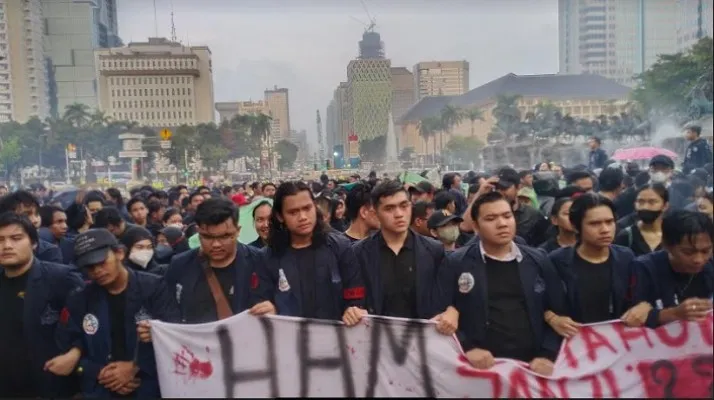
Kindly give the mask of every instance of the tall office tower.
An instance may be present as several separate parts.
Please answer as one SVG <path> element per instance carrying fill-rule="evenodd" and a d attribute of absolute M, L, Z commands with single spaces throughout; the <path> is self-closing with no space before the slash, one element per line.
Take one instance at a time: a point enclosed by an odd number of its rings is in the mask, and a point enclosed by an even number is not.
<path fill-rule="evenodd" d="M 683 51 L 689 48 L 699 40 L 705 37 L 712 37 L 714 34 L 714 18 L 713 14 L 714 4 L 714 0 L 677 0 L 678 13 L 677 20 L 677 44 L 680 51 Z"/>
<path fill-rule="evenodd" d="M 441 96 L 460 95 L 466 93 L 469 89 L 469 63 L 466 61 L 432 61 L 428 62 L 421 62 L 415 65 L 413 70 L 414 82 L 414 94 L 416 101 L 429 96 Z"/>
<path fill-rule="evenodd" d="M 50 93 L 52 113 L 61 115 L 67 106 L 76 103 L 81 103 L 93 108 L 98 108 L 97 80 L 94 62 L 94 49 L 122 46 L 118 34 L 116 0 L 42 0 L 42 8 L 46 29 L 45 33 L 50 69 Z"/>
<path fill-rule="evenodd" d="M 629 86 L 635 85 L 634 76 L 646 70 L 655 63 L 659 55 L 677 52 L 677 2 L 673 0 L 559 0 L 559 61 L 561 74 L 573 74 L 588 73 L 602 75 Z"/>
<path fill-rule="evenodd" d="M 42 6 L 40 0 L 0 0 L 0 122 L 6 122 L 10 120 L 24 122 L 34 116 L 44 119 L 50 115 L 47 63 L 43 38 Z"/>
<path fill-rule="evenodd" d="M 289 139 L 290 135 L 290 124 L 289 101 L 289 92 L 287 88 L 279 88 L 275 85 L 274 88 L 265 90 L 265 102 L 269 111 L 269 114 L 272 118 L 272 123 L 274 126 L 272 133 L 275 140 Z"/>
<path fill-rule="evenodd" d="M 149 38 L 147 42 L 131 43 L 125 47 L 95 50 L 95 65 L 97 66 L 99 103 L 100 108 L 114 119 L 134 121 L 146 126 L 165 127 L 214 122 L 214 98 L 211 53 L 207 46 L 187 46 L 161 38 Z"/>

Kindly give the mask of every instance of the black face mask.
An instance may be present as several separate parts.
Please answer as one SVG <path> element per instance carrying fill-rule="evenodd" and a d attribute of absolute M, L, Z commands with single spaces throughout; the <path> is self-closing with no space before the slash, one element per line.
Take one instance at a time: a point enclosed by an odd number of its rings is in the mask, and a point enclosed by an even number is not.
<path fill-rule="evenodd" d="M 646 224 L 650 224 L 654 222 L 661 215 L 662 211 L 644 210 L 638 210 L 637 212 L 637 216 L 639 220 Z"/>

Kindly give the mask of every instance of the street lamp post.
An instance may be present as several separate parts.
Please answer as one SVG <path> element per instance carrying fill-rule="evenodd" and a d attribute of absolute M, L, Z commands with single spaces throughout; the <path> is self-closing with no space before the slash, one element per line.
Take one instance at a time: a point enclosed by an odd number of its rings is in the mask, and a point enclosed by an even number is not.
<path fill-rule="evenodd" d="M 43 129 L 43 133 L 39 135 L 39 142 L 38 151 L 39 155 L 38 166 L 38 176 L 41 181 L 42 178 L 42 167 L 43 161 L 42 163 L 43 143 L 43 138 L 46 138 L 49 134 L 50 128 L 48 127 L 44 127 Z"/>

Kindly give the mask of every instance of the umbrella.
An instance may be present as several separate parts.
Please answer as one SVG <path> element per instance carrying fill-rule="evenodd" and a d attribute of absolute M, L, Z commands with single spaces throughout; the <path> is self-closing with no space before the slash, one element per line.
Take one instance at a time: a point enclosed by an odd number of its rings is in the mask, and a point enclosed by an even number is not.
<path fill-rule="evenodd" d="M 620 149 L 616 150 L 611 159 L 623 161 L 628 160 L 645 160 L 650 159 L 658 155 L 664 155 L 674 159 L 677 158 L 677 154 L 669 150 L 655 147 L 636 147 L 638 148 Z"/>

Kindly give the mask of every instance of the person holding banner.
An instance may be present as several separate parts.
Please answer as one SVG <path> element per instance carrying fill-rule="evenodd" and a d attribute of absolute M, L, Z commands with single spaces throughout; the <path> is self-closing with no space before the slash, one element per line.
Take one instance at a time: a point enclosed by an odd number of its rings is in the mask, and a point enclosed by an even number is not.
<path fill-rule="evenodd" d="M 480 235 L 454 252 L 447 254 L 438 271 L 435 299 L 438 310 L 445 310 L 452 305 L 459 313 L 457 335 L 470 363 L 477 368 L 487 369 L 493 366 L 496 358 L 510 358 L 528 363 L 534 372 L 551 376 L 560 345 L 561 339 L 544 320 L 544 312 L 549 309 L 559 313 L 564 312 L 565 306 L 562 284 L 552 264 L 543 251 L 515 243 L 516 221 L 509 201 L 499 192 L 491 192 L 478 197 L 470 208 L 470 217 Z"/>
<path fill-rule="evenodd" d="M 365 290 L 359 267 L 350 243 L 341 233 L 329 232 L 315 204 L 313 195 L 308 185 L 299 181 L 282 183 L 275 194 L 271 219 L 269 245 L 263 250 L 265 258 L 257 268 L 258 284 L 252 287 L 254 307 L 250 310 L 253 315 L 260 315 L 277 311 L 278 315 L 331 320 L 341 320 L 350 325 L 357 324 L 364 313 Z"/>
<path fill-rule="evenodd" d="M 204 201 L 198 206 L 193 218 L 198 228 L 200 247 L 180 254 L 173 257 L 165 276 L 167 286 L 173 298 L 177 301 L 183 323 L 206 323 L 224 319 L 250 308 L 250 292 L 252 287 L 257 287 L 256 267 L 260 261 L 259 250 L 251 246 L 236 242 L 240 231 L 237 209 L 231 200 L 213 198 Z"/>
<path fill-rule="evenodd" d="M 652 308 L 640 320 L 653 328 L 674 321 L 701 321 L 712 309 L 712 298 L 714 294 L 714 267 L 712 263 L 712 252 L 714 240 L 714 223 L 706 214 L 693 211 L 675 210 L 664 216 L 662 223 L 662 244 L 665 250 L 650 253 L 635 260 L 633 266 L 636 275 L 634 294 L 635 301 L 647 301 Z M 626 314 L 623 319 L 634 318 Z"/>
<path fill-rule="evenodd" d="M 156 319 L 168 322 L 178 322 L 179 316 L 177 308 L 160 277 L 141 271 L 133 271 L 124 266 L 125 249 L 107 229 L 91 229 L 77 236 L 75 243 L 75 264 L 86 272 L 91 281 L 86 287 L 69 294 L 58 329 L 58 336 L 66 347 L 67 354 L 80 354 L 78 365 L 75 371 L 80 378 L 82 397 L 130 396 L 135 397 L 161 397 L 152 344 L 139 341 L 136 324 L 152 319 Z"/>
<path fill-rule="evenodd" d="M 371 202 L 381 227 L 379 231 L 354 245 L 355 252 L 358 258 L 367 289 L 366 294 L 367 311 L 371 314 L 414 319 L 429 319 L 438 314 L 431 300 L 437 269 L 443 260 L 445 252 L 442 244 L 432 239 L 414 232 L 410 228 L 412 206 L 406 190 L 397 180 L 382 183 L 373 189 L 371 196 Z M 451 335 L 455 332 L 458 322 L 458 313 L 454 307 L 448 307 L 447 311 L 437 317 L 438 322 L 437 329 L 444 334 Z"/>
<path fill-rule="evenodd" d="M 567 311 L 566 315 L 558 315 L 549 310 L 545 314 L 545 319 L 561 336 L 570 337 L 576 334 L 581 323 L 590 323 L 606 321 L 619 318 L 630 306 L 629 284 L 631 275 L 630 263 L 634 258 L 634 254 L 629 248 L 612 244 L 615 236 L 616 215 L 614 203 L 608 198 L 600 194 L 589 192 L 576 197 L 570 207 L 569 216 L 570 224 L 578 234 L 578 243 L 572 247 L 564 247 L 550 253 L 549 257 L 556 269 L 566 289 Z"/>

